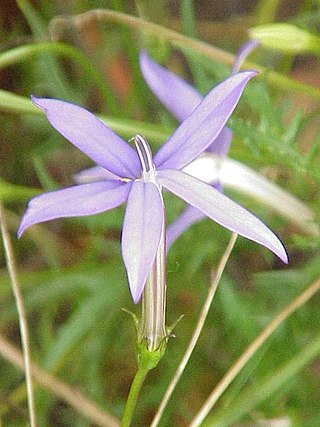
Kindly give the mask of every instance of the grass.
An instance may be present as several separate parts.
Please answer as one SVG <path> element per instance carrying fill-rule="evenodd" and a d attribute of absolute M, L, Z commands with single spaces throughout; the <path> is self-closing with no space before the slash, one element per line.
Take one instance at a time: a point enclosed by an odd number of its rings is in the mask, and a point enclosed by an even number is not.
<path fill-rule="evenodd" d="M 169 10 L 164 2 L 155 2 L 162 12 L 154 14 L 152 5 L 137 10 L 133 3 L 118 1 L 40 2 L 34 7 L 31 2 L 18 0 L 18 6 L 7 11 L 0 5 L 0 31 L 2 43 L 0 53 L 0 121 L 1 131 L 0 154 L 1 164 L 0 197 L 3 204 L 18 267 L 17 271 L 27 315 L 33 364 L 42 369 L 34 382 L 38 426 L 45 427 L 107 425 L 121 419 L 132 379 L 136 371 L 134 322 L 120 309 L 125 308 L 140 316 L 140 308 L 131 302 L 120 249 L 120 239 L 123 208 L 93 217 L 59 220 L 33 227 L 17 242 L 16 231 L 29 197 L 40 191 L 71 185 L 73 173 L 90 166 L 83 156 L 51 128 L 29 101 L 30 94 L 62 98 L 78 103 L 101 115 L 114 130 L 126 139 L 140 131 L 147 137 L 154 151 L 177 124 L 148 90 L 139 71 L 137 53 L 141 47 L 148 48 L 155 58 L 205 91 L 228 75 L 233 57 L 247 28 L 261 21 L 269 2 L 261 1 L 255 10 L 247 11 L 238 44 L 230 33 L 233 19 L 209 20 L 206 36 L 200 32 L 203 21 L 195 3 L 181 1 L 181 10 Z M 280 236 L 288 250 L 291 263 L 286 267 L 257 245 L 239 238 L 224 273 L 199 342 L 159 425 L 187 426 L 215 386 L 250 344 L 272 320 L 320 276 L 318 237 L 305 234 L 292 223 L 234 191 L 232 197 L 254 211 Z M 319 60 L 306 54 L 298 58 L 261 49 L 253 55 L 253 62 L 265 70 L 248 87 L 229 124 L 235 134 L 230 156 L 263 173 L 312 208 L 317 222 L 320 213 L 319 190 L 319 98 L 313 84 L 318 75 Z M 291 426 L 317 426 L 319 421 L 319 295 L 315 294 L 280 326 L 256 353 L 227 390 L 203 424 L 216 426 L 259 425 L 261 421 L 285 418 Z M 169 253 L 167 271 L 168 295 L 167 308 L 168 324 L 174 323 L 183 313 L 184 318 L 178 323 L 161 363 L 148 377 L 142 389 L 134 418 L 135 425 L 148 426 L 186 348 L 209 288 L 210 279 L 228 243 L 231 234 L 206 219 L 192 227 L 173 245 Z M 18 318 L 5 261 L 4 249 L 0 249 L 0 353 L 3 360 L 0 366 L 0 424 L 10 427 L 26 425 L 28 417 L 24 379 L 12 357 L 20 346 Z M 319 13 L 319 7 L 308 2 L 289 19 L 313 30 L 313 13 Z M 75 15 L 110 6 L 107 20 L 85 19 L 56 21 L 58 15 Z M 165 198 L 168 221 L 172 221 L 182 209 L 182 203 L 168 194 Z M 67 398 L 42 379 L 48 374 L 66 388 Z M 150 36 L 145 20 L 157 24 L 158 31 Z M 79 390 L 86 401 L 95 405 L 76 404 Z M 104 412 L 113 417 L 108 422 Z M 267 14 L 272 20 L 274 9 Z"/>

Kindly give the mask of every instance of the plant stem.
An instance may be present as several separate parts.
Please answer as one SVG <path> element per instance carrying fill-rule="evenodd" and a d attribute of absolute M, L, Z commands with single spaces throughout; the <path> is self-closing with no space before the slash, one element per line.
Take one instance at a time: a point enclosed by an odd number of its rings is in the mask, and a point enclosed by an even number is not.
<path fill-rule="evenodd" d="M 121 427 L 129 427 L 131 423 L 132 418 L 140 392 L 141 388 L 146 377 L 148 373 L 151 368 L 147 365 L 143 364 L 139 364 L 138 369 L 135 376 L 131 386 L 124 413 L 121 424 Z"/>
<path fill-rule="evenodd" d="M 191 422 L 190 427 L 199 427 L 223 393 L 248 362 L 278 327 L 294 312 L 309 300 L 314 294 L 320 290 L 320 278 L 313 283 L 277 315 L 249 346 L 231 367 L 217 385 L 207 399 L 197 414 Z"/>
<path fill-rule="evenodd" d="M 0 218 L 1 230 L 3 239 L 4 249 L 9 275 L 11 280 L 12 288 L 18 312 L 21 340 L 23 351 L 25 370 L 29 416 L 31 427 L 36 427 L 37 425 L 33 389 L 31 366 L 29 335 L 28 330 L 25 310 L 16 272 L 16 269 L 11 242 L 5 218 L 4 210 L 0 202 Z"/>
<path fill-rule="evenodd" d="M 212 281 L 207 298 L 202 309 L 195 329 L 187 349 L 164 396 L 151 424 L 150 427 L 156 427 L 159 423 L 165 408 L 178 382 L 181 377 L 194 349 L 196 345 L 202 330 L 214 297 L 218 285 L 225 267 L 235 243 L 238 235 L 233 233 L 224 254 L 223 255 L 218 266 L 216 273 Z"/>
<path fill-rule="evenodd" d="M 56 26 L 58 27 L 66 22 L 71 22 L 76 26 L 80 27 L 93 20 L 100 22 L 114 22 L 120 24 L 124 24 L 136 30 L 148 32 L 152 34 L 157 34 L 164 39 L 168 41 L 173 45 L 179 48 L 187 48 L 195 51 L 213 60 L 232 66 L 235 60 L 235 56 L 223 50 L 204 42 L 187 37 L 180 33 L 165 27 L 128 14 L 117 12 L 112 10 L 102 9 L 96 9 L 78 15 L 74 17 L 56 18 L 51 22 L 51 32 Z M 320 90 L 315 87 L 300 82 L 284 75 L 280 73 L 272 72 L 260 65 L 245 61 L 244 66 L 258 70 L 263 75 L 267 76 L 269 82 L 274 86 L 283 90 L 287 90 L 306 95 L 313 99 L 320 100 Z"/>

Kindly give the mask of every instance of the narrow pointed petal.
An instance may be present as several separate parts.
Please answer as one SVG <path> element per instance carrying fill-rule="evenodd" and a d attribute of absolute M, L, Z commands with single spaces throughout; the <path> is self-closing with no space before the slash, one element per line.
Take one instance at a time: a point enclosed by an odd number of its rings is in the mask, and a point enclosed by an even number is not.
<path fill-rule="evenodd" d="M 223 159 L 211 153 L 205 153 L 183 169 L 184 172 L 208 183 L 214 184 L 219 180 L 224 187 L 235 190 L 252 198 L 288 219 L 300 227 L 308 233 L 315 236 L 320 236 L 319 228 L 315 221 L 315 214 L 307 205 L 288 192 L 266 178 L 262 175 L 241 163 L 235 160 L 228 158 Z"/>
<path fill-rule="evenodd" d="M 221 131 L 212 144 L 207 147 L 206 151 L 209 152 L 216 154 L 217 156 L 224 157 L 227 155 L 232 141 L 233 135 L 231 130 L 229 127 L 225 126 Z"/>
<path fill-rule="evenodd" d="M 166 249 L 168 253 L 168 251 L 175 240 L 177 240 L 180 236 L 182 234 L 191 226 L 195 223 L 207 217 L 203 212 L 190 205 L 187 205 L 183 212 L 167 227 L 166 242 Z M 223 187 L 220 182 L 216 182 L 213 187 L 220 192 L 223 192 Z"/>
<path fill-rule="evenodd" d="M 284 262 L 288 261 L 287 255 L 283 245 L 273 232 L 267 226 L 251 213 L 212 187 L 195 178 L 180 171 L 168 170 L 164 170 L 157 173 L 157 181 L 167 189 L 204 213 L 210 218 L 226 228 L 260 244 L 268 248 L 281 258 Z"/>
<path fill-rule="evenodd" d="M 157 167 L 163 169 L 181 169 L 192 161 L 208 147 L 220 133 L 237 104 L 242 93 L 247 83 L 253 76 L 257 74 L 255 71 L 248 71 L 239 73 L 227 79 L 214 88 L 184 122 L 178 128 L 162 147 L 159 149 L 154 158 L 154 162 Z"/>
<path fill-rule="evenodd" d="M 181 122 L 186 119 L 197 106 L 201 102 L 202 98 L 198 91 L 185 81 L 175 74 L 156 63 L 149 57 L 145 51 L 140 51 L 140 68 L 144 78 L 152 91 L 155 95 L 172 114 Z"/>
<path fill-rule="evenodd" d="M 32 225 L 54 219 L 65 217 L 86 216 L 100 213 L 114 208 L 126 201 L 131 187 L 131 183 L 124 183 L 117 181 L 107 181 L 81 185 L 51 192 L 45 193 L 30 200 L 27 210 L 22 219 L 18 232 L 19 238 L 25 230 Z"/>
<path fill-rule="evenodd" d="M 167 252 L 171 246 L 176 239 L 193 224 L 207 216 L 201 211 L 192 206 L 188 205 L 185 209 L 172 224 L 170 224 L 167 228 L 166 240 Z"/>
<path fill-rule="evenodd" d="M 74 181 L 78 184 L 82 184 L 95 182 L 107 180 L 119 180 L 119 177 L 118 177 L 100 166 L 93 166 L 93 167 L 86 169 L 83 170 L 79 172 L 74 175 L 73 176 Z"/>
<path fill-rule="evenodd" d="M 239 50 L 237 54 L 232 68 L 232 72 L 231 75 L 235 74 L 239 72 L 240 68 L 247 57 L 253 50 L 257 48 L 260 44 L 258 40 L 249 40 L 249 41 L 242 45 Z"/>
<path fill-rule="evenodd" d="M 74 145 L 88 156 L 95 162 L 117 176 L 133 178 L 136 177 L 140 170 L 140 163 L 136 152 L 132 147 L 116 134 L 106 125 L 91 113 L 82 107 L 64 101 L 53 99 L 31 97 L 35 105 L 44 110 L 49 121 L 53 127 Z"/>
<path fill-rule="evenodd" d="M 164 218 L 164 209 L 162 197 L 159 188 L 153 182 L 135 181 L 132 186 L 128 199 L 127 204 L 123 227 L 122 240 L 122 254 L 127 272 L 130 289 L 134 303 L 137 303 L 141 296 L 148 276 L 151 270 L 156 254 L 159 245 Z"/>

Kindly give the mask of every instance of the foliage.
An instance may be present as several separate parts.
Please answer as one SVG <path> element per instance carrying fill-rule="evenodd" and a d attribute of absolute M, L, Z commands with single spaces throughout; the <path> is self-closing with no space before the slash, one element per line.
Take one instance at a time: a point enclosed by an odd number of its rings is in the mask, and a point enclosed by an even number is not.
<path fill-rule="evenodd" d="M 55 97 L 78 103 L 97 113 L 120 135 L 127 140 L 139 131 L 148 139 L 154 153 L 176 126 L 176 122 L 147 89 L 138 67 L 138 52 L 141 47 L 148 49 L 156 59 L 197 86 L 203 94 L 229 74 L 234 54 L 245 39 L 247 28 L 266 22 L 261 18 L 271 2 L 261 0 L 255 10 L 242 10 L 246 18 L 241 25 L 234 17 L 206 16 L 197 2 L 185 1 L 180 2 L 149 1 L 126 2 L 97 0 L 72 2 L 19 0 L 16 7 L 8 8 L 5 1 L 0 6 L 0 31 L 2 42 L 0 53 L 0 122 L 1 128 L 0 157 L 1 161 L 0 198 L 4 205 L 18 264 L 19 276 L 28 317 L 33 361 L 91 399 L 115 417 L 121 418 L 136 366 L 134 347 L 134 323 L 121 309 L 125 307 L 140 317 L 139 307 L 132 304 L 120 252 L 120 238 L 123 207 L 93 217 L 59 220 L 34 227 L 18 242 L 16 232 L 28 198 L 40 192 L 72 184 L 74 173 L 92 165 L 48 125 L 40 111 L 31 105 L 30 95 Z M 275 230 L 287 247 L 290 263 L 286 268 L 264 249 L 239 237 L 219 287 L 203 333 L 160 424 L 179 426 L 188 425 L 214 386 L 257 335 L 280 311 L 320 276 L 318 236 L 309 236 L 286 220 L 242 196 L 232 193 L 232 197 L 257 214 Z M 319 122 L 319 58 L 310 56 L 296 57 L 293 52 L 271 51 L 262 48 L 252 56 L 262 74 L 255 82 L 251 82 L 229 124 L 235 134 L 230 156 L 267 175 L 312 208 L 317 219 L 320 213 Z M 320 313 L 317 295 L 289 317 L 254 356 L 224 395 L 214 411 L 208 425 L 258 425 L 260 421 L 281 418 L 289 420 L 289 425 L 317 426 L 320 418 L 318 359 Z M 186 347 L 208 289 L 210 278 L 228 242 L 229 232 L 207 220 L 192 226 L 173 246 L 168 255 L 167 279 L 168 289 L 167 313 L 169 325 L 185 315 L 175 328 L 164 357 L 143 385 L 135 416 L 136 425 L 148 426 Z M 9 360 L 0 363 L 0 423 L 8 427 L 25 425 L 27 417 L 23 377 Z M 36 383 L 36 407 L 39 427 L 68 426 L 82 427 L 93 425 L 90 419 Z M 1 252 L 0 299 L 0 334 L 19 346 L 19 326 L 3 252 Z M 306 2 L 289 17 L 283 18 L 280 10 L 277 20 L 290 22 L 315 32 L 314 15 L 320 16 L 319 2 Z M 182 202 L 166 193 L 167 218 L 170 223 L 183 208 Z M 112 12 L 105 19 L 90 11 L 108 6 Z M 158 31 L 150 33 L 144 21 L 158 23 Z M 178 29 L 179 38 L 167 33 L 167 28 Z M 142 18 L 137 24 L 126 16 Z M 207 45 L 195 43 L 207 37 Z M 275 18 L 269 10 L 269 24 Z M 277 11 L 280 2 L 272 2 Z M 75 19 L 58 17 L 76 15 Z"/>

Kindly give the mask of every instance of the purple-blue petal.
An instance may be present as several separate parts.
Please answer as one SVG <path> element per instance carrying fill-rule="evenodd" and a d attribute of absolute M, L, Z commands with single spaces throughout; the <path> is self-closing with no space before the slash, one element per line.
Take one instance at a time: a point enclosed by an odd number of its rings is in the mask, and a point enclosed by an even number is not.
<path fill-rule="evenodd" d="M 257 48 L 260 44 L 258 40 L 249 40 L 249 41 L 243 44 L 240 48 L 236 56 L 232 69 L 231 75 L 235 74 L 239 72 L 240 68 L 247 57 L 253 50 Z"/>
<path fill-rule="evenodd" d="M 212 144 L 211 143 L 205 151 L 210 152 L 216 154 L 217 156 L 224 157 L 227 155 L 232 141 L 233 135 L 231 130 L 229 127 L 225 126 L 221 131 Z"/>
<path fill-rule="evenodd" d="M 199 221 L 205 217 L 205 214 L 201 211 L 192 206 L 188 205 L 184 210 L 178 217 L 174 222 L 167 227 L 166 242 L 167 252 L 171 246 L 176 239 L 186 230 L 193 224 Z"/>
<path fill-rule="evenodd" d="M 135 150 L 100 120 L 87 110 L 79 106 L 60 100 L 44 98 L 38 98 L 32 97 L 33 103 L 44 111 L 49 121 L 53 127 L 74 145 L 88 156 L 99 165 L 119 177 L 124 177 L 135 178 L 139 173 L 141 168 L 138 156 Z"/>
<path fill-rule="evenodd" d="M 123 183 L 119 181 L 107 181 L 95 183 L 84 184 L 39 195 L 29 201 L 28 207 L 21 221 L 18 232 L 19 238 L 25 230 L 32 225 L 57 218 L 68 217 L 84 216 L 97 214 L 114 208 L 126 201 L 131 187 L 131 183 Z"/>
<path fill-rule="evenodd" d="M 205 217 L 205 214 L 192 206 L 188 205 L 185 209 L 176 219 L 176 220 L 167 227 L 167 240 L 166 238 L 167 252 L 170 247 L 177 238 L 194 223 L 199 221 Z M 222 158 L 226 156 L 228 152 L 231 143 L 232 137 L 232 132 L 226 125 L 220 133 L 213 144 L 208 147 L 207 152 L 210 152 Z M 216 181 L 213 179 L 210 185 L 213 185 L 215 189 L 221 192 L 224 191 L 222 183 L 218 180 Z M 215 169 L 213 169 L 213 175 L 217 175 Z M 189 164 L 188 168 L 189 167 L 193 164 Z"/>
<path fill-rule="evenodd" d="M 85 169 L 73 175 L 74 180 L 77 184 L 81 184 L 101 181 L 108 180 L 119 180 L 119 178 L 115 175 L 100 166 L 93 166 L 93 167 Z"/>
<path fill-rule="evenodd" d="M 281 258 L 285 262 L 289 261 L 284 247 L 278 238 L 267 226 L 251 213 L 212 187 L 195 178 L 180 171 L 172 170 L 163 170 L 157 172 L 157 181 L 167 189 L 181 198 L 191 205 L 202 211 L 207 216 L 226 228 L 260 244 L 268 248 Z"/>
<path fill-rule="evenodd" d="M 159 65 L 150 58 L 145 51 L 140 51 L 140 68 L 144 78 L 152 91 L 155 95 L 172 114 L 181 122 L 186 119 L 197 106 L 201 102 L 202 98 L 198 91 L 185 81 L 172 72 Z"/>
<path fill-rule="evenodd" d="M 166 169 L 181 169 L 192 161 L 208 147 L 220 133 L 237 104 L 242 93 L 247 83 L 253 76 L 257 74 L 255 71 L 245 71 L 237 74 L 227 79 L 214 88 L 191 114 L 178 128 L 162 147 L 159 149 L 154 158 L 154 163 L 157 168 Z"/>
<path fill-rule="evenodd" d="M 164 209 L 162 197 L 158 186 L 151 182 L 137 180 L 133 184 L 128 198 L 123 227 L 122 238 L 122 254 L 127 272 L 130 290 L 134 302 L 137 303 L 140 299 L 142 293 L 153 264 L 159 244 L 164 220 Z"/>

